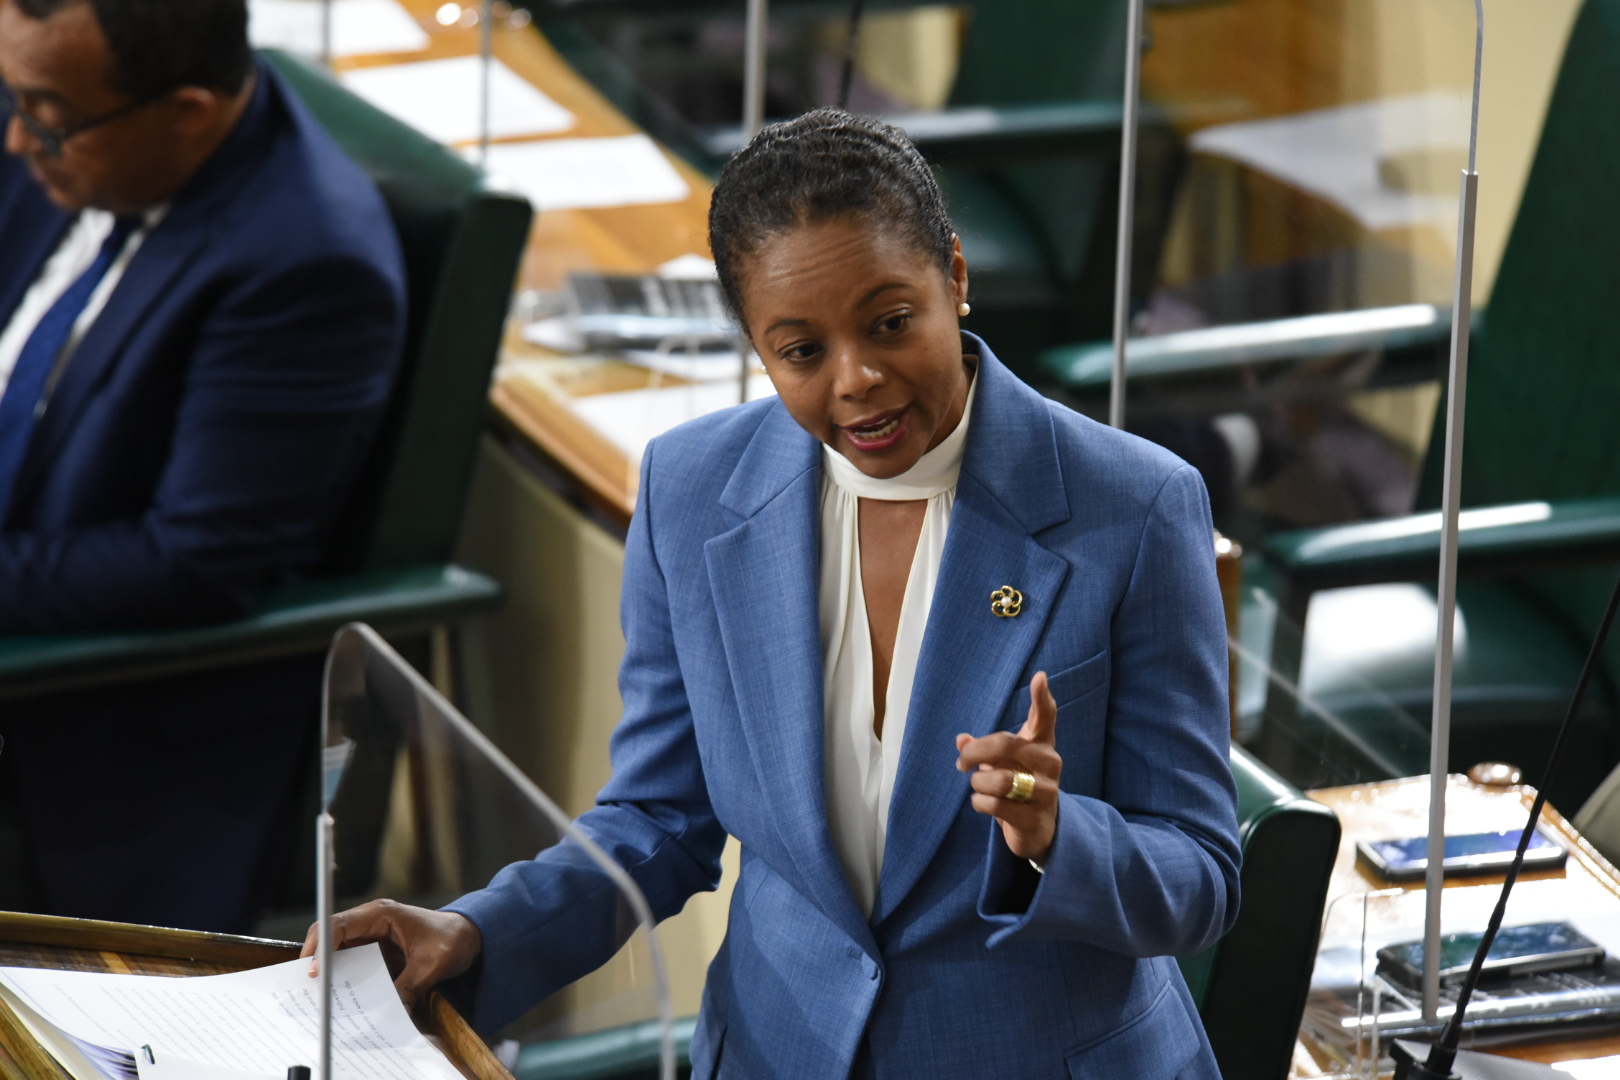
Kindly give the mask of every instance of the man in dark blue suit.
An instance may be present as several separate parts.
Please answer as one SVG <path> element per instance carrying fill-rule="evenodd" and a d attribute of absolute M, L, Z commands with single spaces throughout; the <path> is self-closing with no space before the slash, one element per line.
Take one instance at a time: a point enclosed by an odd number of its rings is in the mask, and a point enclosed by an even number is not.
<path fill-rule="evenodd" d="M 0 160 L 0 634 L 137 628 L 223 620 L 248 612 L 264 589 L 318 569 L 367 456 L 391 387 L 403 341 L 405 289 L 399 246 L 380 196 L 247 45 L 245 0 L 0 0 L 0 111 L 7 153 Z M 218 929 L 248 927 L 277 878 L 316 715 L 320 658 L 303 657 L 215 675 L 181 677 L 0 707 L 0 798 L 7 786 L 30 846 L 37 906 L 56 913 Z"/>

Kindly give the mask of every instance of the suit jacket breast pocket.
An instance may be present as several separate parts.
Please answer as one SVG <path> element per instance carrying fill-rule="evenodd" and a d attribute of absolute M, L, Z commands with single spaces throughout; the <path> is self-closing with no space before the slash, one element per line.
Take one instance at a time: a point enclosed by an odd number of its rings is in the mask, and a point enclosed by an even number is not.
<path fill-rule="evenodd" d="M 1106 701 L 1106 690 L 1111 676 L 1110 651 L 1105 649 L 1085 660 L 1056 672 L 1048 671 L 1048 683 L 1058 707 L 1061 718 L 1075 711 L 1075 707 L 1086 707 Z M 1027 682 L 1020 687 L 1006 726 L 1008 730 L 1017 731 L 1027 717 L 1030 704 L 1030 692 Z"/>
<path fill-rule="evenodd" d="M 1048 676 L 1049 687 L 1061 713 L 1068 707 L 1079 703 L 1100 691 L 1106 691 L 1111 672 L 1110 651 L 1105 649 L 1088 659 Z M 1025 706 L 1027 711 L 1027 686 L 1025 692 Z M 1105 697 L 1105 693 L 1097 696 Z"/>

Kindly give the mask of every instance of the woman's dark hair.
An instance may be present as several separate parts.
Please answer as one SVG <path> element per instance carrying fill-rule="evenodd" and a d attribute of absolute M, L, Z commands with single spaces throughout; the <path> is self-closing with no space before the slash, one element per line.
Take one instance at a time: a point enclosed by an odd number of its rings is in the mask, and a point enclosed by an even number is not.
<path fill-rule="evenodd" d="M 710 243 L 724 297 L 733 317 L 743 321 L 737 276 L 740 261 L 760 248 L 772 236 L 797 227 L 852 214 L 899 233 L 950 273 L 954 233 L 939 186 L 928 164 L 899 128 L 874 119 L 823 107 L 786 122 L 768 126 L 730 160 L 721 173 L 712 196 L 709 218 Z"/>
<path fill-rule="evenodd" d="M 247 0 L 13 0 L 24 15 L 37 20 L 45 19 L 76 2 L 88 3 L 108 41 L 114 60 L 113 85 L 136 101 L 184 86 L 204 87 L 234 95 L 242 89 L 254 61 L 247 34 Z"/>

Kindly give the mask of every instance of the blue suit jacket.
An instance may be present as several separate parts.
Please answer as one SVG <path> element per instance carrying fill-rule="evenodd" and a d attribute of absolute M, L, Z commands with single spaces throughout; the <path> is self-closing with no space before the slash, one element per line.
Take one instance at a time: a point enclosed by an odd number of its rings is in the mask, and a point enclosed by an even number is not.
<path fill-rule="evenodd" d="M 0 509 L 0 634 L 132 627 L 217 620 L 245 612 L 261 590 L 317 566 L 362 468 L 394 380 L 404 338 L 405 284 L 399 245 L 381 195 L 262 63 L 254 96 L 234 131 L 173 201 L 168 215 L 146 240 L 67 367 L 31 438 L 10 506 Z M 217 930 L 247 930 L 276 878 L 319 709 L 320 658 L 297 658 L 0 705 L 0 800 L 9 784 L 20 804 L 46 910 L 54 913 Z M 69 223 L 14 159 L 0 153 L 0 322 L 7 321 Z"/>
<path fill-rule="evenodd" d="M 1227 746 L 1226 648 L 1205 494 L 1196 472 L 1166 452 L 1042 399 L 975 342 L 981 357 L 975 410 L 894 788 L 879 894 L 870 921 L 858 909 L 829 836 L 824 794 L 823 673 L 817 598 L 820 448 L 775 399 L 726 411 L 679 428 L 650 444 L 627 551 L 623 604 L 627 651 L 620 680 L 626 711 L 613 743 L 614 777 L 581 823 L 638 880 L 660 918 L 716 882 L 725 834 L 739 838 L 743 857 L 726 941 L 710 968 L 693 1053 L 694 1077 L 842 1076 L 1167 1078 L 1218 1074 L 1173 955 L 1202 949 L 1226 930 L 1236 915 L 1239 850 Z M 609 884 L 566 844 L 502 871 L 491 885 L 450 905 L 476 922 L 485 940 L 474 1015 L 488 1029 L 608 958 L 625 931 Z M 1028 680 L 1045 669 L 1058 702 L 1057 743 L 1064 760 L 1059 830 L 1043 877 L 1009 853 L 994 822 L 971 809 L 967 779 L 954 771 L 956 733 L 1017 729 L 1028 711 Z M 1022 615 L 994 617 L 990 593 L 1007 584 L 1024 593 Z"/>
<path fill-rule="evenodd" d="M 405 286 L 399 244 L 379 193 L 262 62 L 255 95 L 235 130 L 175 199 L 168 215 L 144 243 L 68 366 L 32 436 L 10 506 L 0 508 L 0 633 L 114 628 L 224 619 L 247 611 L 258 592 L 317 563 L 367 455 L 398 364 L 404 336 Z M 0 323 L 7 321 L 72 220 L 49 203 L 20 161 L 0 153 Z"/>

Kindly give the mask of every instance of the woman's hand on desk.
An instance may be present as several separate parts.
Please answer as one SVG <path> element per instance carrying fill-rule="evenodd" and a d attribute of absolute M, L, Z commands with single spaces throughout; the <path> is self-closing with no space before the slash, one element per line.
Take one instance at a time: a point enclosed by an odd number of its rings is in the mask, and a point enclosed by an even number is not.
<path fill-rule="evenodd" d="M 380 943 L 390 971 L 395 973 L 395 985 L 407 1009 L 412 1009 L 435 984 L 469 970 L 482 948 L 481 933 L 471 921 L 459 914 L 409 906 L 385 899 L 373 901 L 333 916 L 333 949 Z M 319 924 L 311 925 L 300 956 L 313 957 L 317 951 Z M 316 965 L 311 963 L 310 976 L 317 975 Z"/>
<path fill-rule="evenodd" d="M 1010 851 L 1043 867 L 1056 833 L 1062 759 L 1055 748 L 1057 706 L 1044 672 L 1038 672 L 1031 681 L 1031 707 L 1026 721 L 1017 733 L 1001 731 L 976 739 L 965 733 L 957 736 L 958 771 L 971 773 L 972 803 L 976 811 L 997 818 Z M 1034 777 L 1034 786 L 1024 801 L 1013 800 L 1019 772 Z"/>

